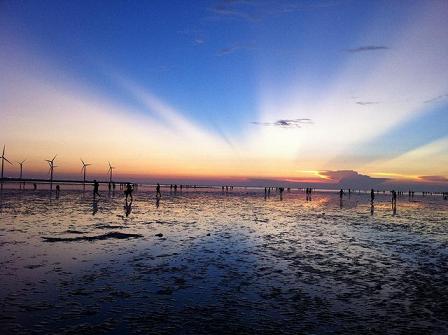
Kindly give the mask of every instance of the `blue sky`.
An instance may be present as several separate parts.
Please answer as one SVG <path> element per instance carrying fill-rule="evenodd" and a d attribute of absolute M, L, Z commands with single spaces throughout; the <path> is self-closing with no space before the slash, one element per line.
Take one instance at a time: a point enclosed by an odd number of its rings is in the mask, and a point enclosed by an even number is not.
<path fill-rule="evenodd" d="M 353 169 L 368 174 L 388 174 L 412 178 L 427 175 L 448 176 L 443 160 L 422 171 L 417 163 L 414 170 L 406 167 L 414 162 L 400 161 L 401 168 L 387 163 L 422 147 L 445 143 L 448 99 L 448 82 L 445 78 L 448 70 L 448 43 L 443 32 L 448 30 L 448 4 L 443 1 L 359 1 L 341 0 L 305 1 L 225 1 L 3 1 L 0 5 L 0 36 L 3 77 L 19 85 L 12 89 L 6 79 L 0 80 L 5 98 L 2 107 L 9 125 L 16 124 L 31 112 L 19 104 L 30 92 L 19 92 L 27 85 L 39 91 L 45 86 L 47 91 L 41 93 L 42 105 L 49 109 L 66 106 L 65 112 L 75 106 L 67 101 L 55 103 L 52 95 L 77 97 L 91 107 L 95 103 L 118 106 L 116 112 L 104 112 L 101 117 L 120 118 L 125 125 L 128 118 L 141 125 L 148 121 L 148 142 L 161 140 L 151 135 L 165 128 L 191 140 L 192 151 L 202 150 L 212 163 L 208 168 L 216 171 L 216 175 L 258 177 L 305 177 L 301 171 Z M 279 127 L 274 124 L 279 120 L 294 120 L 301 118 L 311 119 L 312 125 Z M 185 142 L 180 139 L 160 148 L 159 161 L 171 150 L 174 155 Z M 276 159 L 282 165 L 252 171 L 248 166 Z M 235 162 L 235 168 L 221 171 L 216 167 L 224 161 Z M 35 144 L 39 151 L 52 149 L 48 139 Z M 19 134 L 10 128 L 4 141 L 12 143 Z M 80 151 L 66 153 L 68 167 Z M 203 138 L 197 138 L 188 131 L 199 133 Z M 7 92 L 14 89 L 15 101 Z M 203 142 L 210 144 L 210 148 L 202 149 Z M 180 153 L 178 165 L 185 164 Z M 102 118 L 91 114 L 94 121 Z M 165 164 L 174 164 L 170 157 Z"/>

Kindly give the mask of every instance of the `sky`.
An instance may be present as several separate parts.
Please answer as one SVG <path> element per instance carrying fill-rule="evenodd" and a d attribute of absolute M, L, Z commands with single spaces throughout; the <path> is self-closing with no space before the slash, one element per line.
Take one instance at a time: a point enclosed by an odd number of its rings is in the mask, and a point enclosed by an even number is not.
<path fill-rule="evenodd" d="M 90 164 L 87 177 L 107 178 L 108 160 L 115 167 L 114 178 L 153 182 L 157 180 L 255 185 L 280 184 L 374 188 L 407 187 L 443 190 L 448 188 L 448 22 L 448 2 L 443 0 L 369 1 L 332 0 L 312 1 L 276 0 L 160 1 L 13 1 L 0 1 L 0 144 L 6 145 L 6 158 L 15 162 L 24 160 L 24 177 L 49 177 L 47 160 L 57 154 L 55 178 L 81 178 L 81 158 Z M 6 165 L 5 176 L 18 176 L 19 166 Z"/>

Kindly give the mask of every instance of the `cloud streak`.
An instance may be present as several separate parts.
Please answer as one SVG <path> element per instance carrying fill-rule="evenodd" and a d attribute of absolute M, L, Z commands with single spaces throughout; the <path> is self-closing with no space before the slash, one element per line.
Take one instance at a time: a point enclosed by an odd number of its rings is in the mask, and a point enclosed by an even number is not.
<path fill-rule="evenodd" d="M 356 102 L 356 104 L 364 106 L 373 105 L 379 104 L 381 102 L 375 101 L 360 101 Z"/>
<path fill-rule="evenodd" d="M 231 54 L 239 50 L 244 49 L 252 49 L 254 48 L 254 44 L 234 44 L 234 45 L 229 47 L 223 48 L 218 51 L 218 56 L 223 56 Z"/>
<path fill-rule="evenodd" d="M 436 102 L 442 100 L 446 98 L 448 98 L 448 94 L 443 94 L 427 100 L 423 102 L 425 103 L 429 103 Z"/>
<path fill-rule="evenodd" d="M 319 175 L 324 177 L 331 181 L 335 182 L 338 186 L 342 187 L 355 188 L 362 188 L 366 189 L 376 187 L 388 181 L 388 178 L 375 178 L 367 175 L 361 174 L 356 171 L 352 170 L 326 170 L 324 171 L 320 171 Z"/>
<path fill-rule="evenodd" d="M 321 1 L 318 3 L 293 3 L 289 1 L 260 1 L 238 0 L 227 0 L 219 2 L 208 10 L 222 18 L 237 19 L 253 22 L 260 21 L 268 17 L 277 16 L 297 12 L 313 10 L 318 10 L 340 5 L 349 2 L 345 0 L 335 0 Z"/>
<path fill-rule="evenodd" d="M 444 176 L 420 176 L 417 178 L 426 182 L 435 183 L 448 183 L 448 178 Z"/>
<path fill-rule="evenodd" d="M 268 126 L 284 128 L 300 128 L 304 125 L 306 125 L 313 124 L 312 120 L 308 118 L 300 118 L 296 119 L 284 119 L 278 120 L 274 122 L 251 122 L 251 124 L 259 125 L 264 126 Z"/>
<path fill-rule="evenodd" d="M 345 51 L 352 53 L 366 52 L 370 51 L 387 50 L 390 48 L 386 46 L 382 46 L 370 45 L 368 46 L 361 46 L 356 48 L 346 49 Z"/>

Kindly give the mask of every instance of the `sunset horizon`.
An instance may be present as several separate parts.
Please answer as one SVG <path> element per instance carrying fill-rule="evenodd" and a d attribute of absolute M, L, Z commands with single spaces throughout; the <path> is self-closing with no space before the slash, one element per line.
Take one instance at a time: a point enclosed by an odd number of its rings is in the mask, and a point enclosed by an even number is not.
<path fill-rule="evenodd" d="M 0 33 L 1 46 L 1 144 L 6 144 L 8 157 L 15 162 L 27 159 L 25 170 L 29 176 L 45 177 L 47 166 L 44 160 L 56 154 L 59 165 L 55 172 L 62 179 L 76 176 L 82 158 L 92 163 L 91 173 L 99 178 L 107 173 L 107 161 L 117 166 L 116 173 L 124 178 L 138 176 L 137 181 L 150 181 L 157 177 L 165 179 L 239 179 L 312 180 L 319 184 L 339 180 L 320 176 L 329 170 L 333 176 L 364 176 L 371 179 L 372 188 L 383 180 L 400 185 L 438 190 L 448 185 L 448 139 L 444 125 L 447 121 L 448 85 L 444 75 L 448 69 L 447 42 L 442 29 L 447 8 L 443 1 L 419 2 L 406 6 L 399 4 L 358 4 L 348 1 L 329 1 L 320 6 L 305 1 L 300 5 L 264 3 L 236 2 L 209 5 L 197 3 L 194 10 L 182 5 L 175 13 L 164 4 L 126 6 L 127 16 L 113 16 L 123 5 L 119 2 L 101 11 L 94 19 L 88 14 L 67 19 L 74 13 L 87 10 L 84 5 L 62 3 L 47 9 L 44 22 L 38 20 L 44 8 L 31 3 L 25 13 L 18 3 L 5 2 L 2 6 Z M 17 175 L 18 167 L 5 166 L 7 177 Z M 170 25 L 158 24 L 156 17 L 166 17 Z M 289 29 L 297 30 L 297 39 L 284 33 Z M 274 24 L 278 29 L 266 30 Z"/>
<path fill-rule="evenodd" d="M 37 334 L 302 335 L 359 335 L 448 334 L 448 18 L 448 0 L 0 0 L 0 308 L 0 335 Z"/>

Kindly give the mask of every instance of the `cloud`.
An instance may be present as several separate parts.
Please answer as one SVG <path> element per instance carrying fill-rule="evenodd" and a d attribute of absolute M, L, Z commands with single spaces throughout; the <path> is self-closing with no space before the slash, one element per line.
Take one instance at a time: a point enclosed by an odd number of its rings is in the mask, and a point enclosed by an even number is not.
<path fill-rule="evenodd" d="M 376 178 L 361 174 L 356 171 L 352 170 L 327 170 L 323 171 L 319 171 L 319 175 L 324 177 L 333 182 L 337 184 L 338 187 L 351 188 L 361 188 L 365 189 L 378 187 L 380 185 L 388 181 L 388 178 Z"/>
<path fill-rule="evenodd" d="M 344 50 L 351 53 L 354 53 L 370 51 L 383 50 L 387 50 L 390 48 L 386 46 L 379 46 L 371 45 L 369 46 L 361 46 L 356 48 L 348 49 Z"/>
<path fill-rule="evenodd" d="M 430 103 L 434 102 L 439 101 L 448 97 L 448 94 L 443 94 L 427 100 L 423 102 L 426 103 Z"/>
<path fill-rule="evenodd" d="M 444 176 L 419 176 L 418 178 L 426 182 L 441 183 L 448 183 L 448 178 Z"/>
<path fill-rule="evenodd" d="M 204 32 L 200 30 L 192 29 L 185 29 L 177 31 L 178 34 L 187 36 L 192 40 L 193 44 L 198 45 L 204 44 L 206 42 L 206 38 L 204 36 Z"/>
<path fill-rule="evenodd" d="M 293 3 L 289 1 L 283 1 L 279 0 L 273 1 L 230 0 L 223 0 L 225 1 L 220 1 L 214 6 L 208 9 L 212 12 L 218 16 L 218 17 L 238 19 L 253 22 L 259 21 L 267 17 L 275 16 L 302 11 L 317 10 L 347 3 L 350 0 L 330 0 L 317 2 L 303 3 Z"/>
<path fill-rule="evenodd" d="M 381 102 L 375 101 L 357 101 L 356 104 L 364 106 L 371 105 L 379 104 Z"/>
<path fill-rule="evenodd" d="M 274 122 L 250 122 L 253 124 L 265 126 L 271 126 L 285 128 L 300 128 L 304 125 L 311 124 L 313 123 L 311 119 L 307 118 L 299 118 L 297 119 L 284 119 L 278 120 Z"/>
<path fill-rule="evenodd" d="M 246 5 L 254 5 L 255 3 L 248 1 L 222 1 L 218 3 L 218 4 L 208 10 L 214 13 L 221 17 L 235 18 L 240 19 L 251 21 L 257 21 L 260 17 L 252 13 L 248 12 L 247 8 L 241 8 L 241 5 L 245 6 Z"/>
<path fill-rule="evenodd" d="M 218 56 L 222 56 L 234 53 L 235 52 L 238 50 L 243 49 L 252 49 L 254 48 L 254 44 L 234 44 L 233 46 L 220 49 L 218 52 Z"/>

